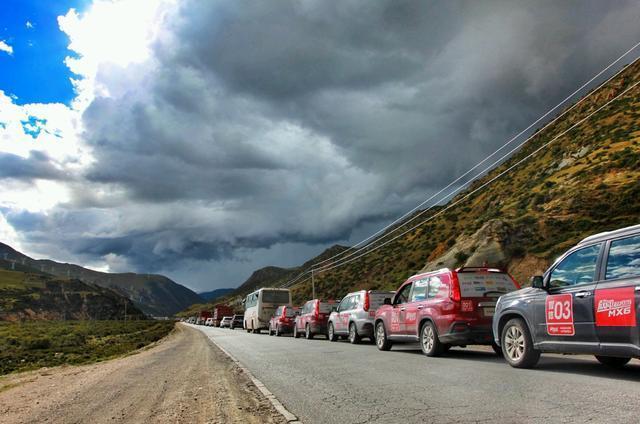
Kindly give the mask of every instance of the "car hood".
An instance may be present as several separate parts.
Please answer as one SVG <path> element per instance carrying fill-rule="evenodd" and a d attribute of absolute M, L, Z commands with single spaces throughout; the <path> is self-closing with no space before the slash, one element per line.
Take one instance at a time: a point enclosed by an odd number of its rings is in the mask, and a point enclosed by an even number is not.
<path fill-rule="evenodd" d="M 519 298 L 527 297 L 534 294 L 538 293 L 540 289 L 530 287 L 526 287 L 506 294 L 500 297 L 501 301 L 502 302 Z"/>

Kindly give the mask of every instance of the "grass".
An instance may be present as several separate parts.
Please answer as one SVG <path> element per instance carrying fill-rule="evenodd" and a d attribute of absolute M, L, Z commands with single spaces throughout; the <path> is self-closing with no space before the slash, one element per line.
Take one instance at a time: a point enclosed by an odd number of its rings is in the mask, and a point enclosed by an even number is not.
<path fill-rule="evenodd" d="M 141 320 L 124 322 L 120 321 L 33 321 L 20 323 L 8 322 L 0 322 L 0 375 L 10 373 L 66 364 L 70 365 L 91 363 L 119 356 L 143 347 L 166 336 L 174 327 L 174 321 Z"/>

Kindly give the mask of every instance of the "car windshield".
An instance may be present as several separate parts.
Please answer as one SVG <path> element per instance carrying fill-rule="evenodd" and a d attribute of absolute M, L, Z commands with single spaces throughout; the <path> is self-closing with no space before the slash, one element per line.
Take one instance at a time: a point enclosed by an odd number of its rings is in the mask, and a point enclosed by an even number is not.
<path fill-rule="evenodd" d="M 268 303 L 285 304 L 289 303 L 290 297 L 289 291 L 279 290 L 278 291 L 274 290 L 266 290 L 262 292 L 262 302 Z"/>

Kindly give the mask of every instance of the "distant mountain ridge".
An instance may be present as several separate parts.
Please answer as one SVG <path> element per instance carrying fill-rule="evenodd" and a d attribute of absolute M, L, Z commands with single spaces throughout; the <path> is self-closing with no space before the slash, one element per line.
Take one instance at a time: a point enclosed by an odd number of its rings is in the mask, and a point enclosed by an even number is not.
<path fill-rule="evenodd" d="M 74 264 L 60 263 L 46 259 L 40 260 L 33 259 L 17 251 L 4 243 L 0 243 L 0 259 L 6 259 L 58 277 L 76 279 L 103 287 L 109 288 L 129 299 L 146 314 L 153 316 L 170 316 L 195 303 L 200 303 L 204 300 L 194 292 L 164 276 L 153 274 L 119 273 L 105 273 L 91 270 Z"/>
<path fill-rule="evenodd" d="M 222 289 L 217 289 L 210 291 L 197 293 L 201 298 L 208 302 L 212 301 L 229 294 L 236 290 L 235 288 L 220 288 Z"/>

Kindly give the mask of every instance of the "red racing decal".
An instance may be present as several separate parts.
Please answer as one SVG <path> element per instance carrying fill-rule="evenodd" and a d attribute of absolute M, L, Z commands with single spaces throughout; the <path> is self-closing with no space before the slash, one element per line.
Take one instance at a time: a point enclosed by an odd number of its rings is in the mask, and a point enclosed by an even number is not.
<path fill-rule="evenodd" d="M 636 326 L 636 320 L 635 291 L 634 287 L 623 287 L 625 288 L 606 289 L 596 290 L 595 297 L 596 326 L 608 326 L 619 327 Z"/>
<path fill-rule="evenodd" d="M 548 334 L 552 336 L 575 336 L 575 330 L 573 316 L 573 299 L 571 294 L 562 294 L 558 295 L 547 296 L 545 304 L 545 314 Z"/>

